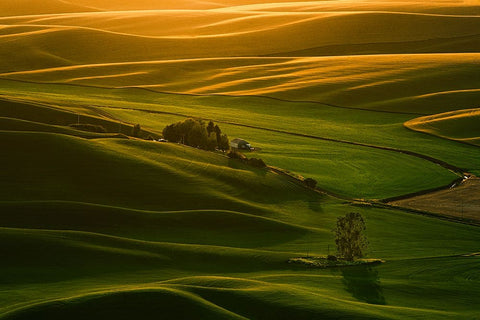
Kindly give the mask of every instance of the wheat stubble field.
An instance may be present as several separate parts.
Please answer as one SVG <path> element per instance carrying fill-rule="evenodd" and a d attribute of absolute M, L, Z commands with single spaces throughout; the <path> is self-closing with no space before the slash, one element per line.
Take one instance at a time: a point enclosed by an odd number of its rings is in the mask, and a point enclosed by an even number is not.
<path fill-rule="evenodd" d="M 0 319 L 340 319 L 478 319 L 480 312 L 480 215 L 477 177 L 480 173 L 480 4 L 476 1 L 297 1 L 225 0 L 209 1 L 4 0 L 0 2 L 0 163 Z M 296 180 L 276 170 L 255 168 L 221 154 L 174 143 L 147 140 L 161 138 L 164 126 L 192 117 L 216 122 L 230 138 L 240 137 L 250 142 L 257 150 L 246 155 L 261 158 L 270 166 L 295 176 Z M 335 246 L 333 230 L 338 217 L 350 212 L 360 212 L 366 220 L 369 245 L 366 258 L 383 259 L 383 264 L 321 269 L 287 263 L 290 258 L 332 254 Z M 71 124 L 101 125 L 106 132 L 86 132 Z M 315 192 L 299 182 L 303 177 L 317 180 Z M 133 138 L 133 124 L 141 124 L 141 132 Z"/>

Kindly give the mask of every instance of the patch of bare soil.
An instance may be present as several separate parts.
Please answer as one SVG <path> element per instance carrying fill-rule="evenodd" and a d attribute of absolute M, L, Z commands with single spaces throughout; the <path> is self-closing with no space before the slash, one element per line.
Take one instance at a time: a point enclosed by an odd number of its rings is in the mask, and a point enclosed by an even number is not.
<path fill-rule="evenodd" d="M 462 181 L 459 185 L 452 188 L 438 191 L 414 197 L 396 201 L 393 201 L 389 203 L 391 205 L 434 213 L 457 218 L 472 220 L 480 222 L 480 178 L 476 177 L 472 177 Z"/>

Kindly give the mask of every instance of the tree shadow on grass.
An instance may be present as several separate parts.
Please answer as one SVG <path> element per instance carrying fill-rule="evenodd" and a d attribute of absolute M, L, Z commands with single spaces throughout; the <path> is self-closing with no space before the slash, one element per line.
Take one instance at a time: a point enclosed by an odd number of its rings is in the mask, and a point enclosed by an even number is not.
<path fill-rule="evenodd" d="M 269 171 L 267 168 L 257 168 L 253 166 L 250 166 L 243 162 L 237 159 L 228 159 L 228 167 L 235 169 L 246 170 L 250 171 L 258 175 L 258 176 L 265 177 Z"/>
<path fill-rule="evenodd" d="M 309 201 L 308 200 L 308 205 L 309 209 L 315 212 L 319 213 L 323 213 L 324 211 L 322 207 L 322 202 L 317 198 L 316 198 Z M 325 197 L 322 197 L 322 201 L 324 198 Z"/>
<path fill-rule="evenodd" d="M 347 267 L 342 268 L 341 271 L 343 278 L 343 282 L 345 286 L 345 290 L 352 294 L 353 297 L 361 301 L 371 304 L 385 305 L 386 303 L 377 270 L 373 267 L 368 265 L 361 265 L 363 266 Z"/>

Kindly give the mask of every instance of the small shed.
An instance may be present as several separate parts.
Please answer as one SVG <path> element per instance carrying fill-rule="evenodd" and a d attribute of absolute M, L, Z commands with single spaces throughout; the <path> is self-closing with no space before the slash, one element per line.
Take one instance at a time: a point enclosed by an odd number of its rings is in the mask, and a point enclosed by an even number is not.
<path fill-rule="evenodd" d="M 251 150 L 252 148 L 250 144 L 246 141 L 242 139 L 238 138 L 236 138 L 230 141 L 230 147 L 235 150 L 235 149 L 240 150 Z"/>

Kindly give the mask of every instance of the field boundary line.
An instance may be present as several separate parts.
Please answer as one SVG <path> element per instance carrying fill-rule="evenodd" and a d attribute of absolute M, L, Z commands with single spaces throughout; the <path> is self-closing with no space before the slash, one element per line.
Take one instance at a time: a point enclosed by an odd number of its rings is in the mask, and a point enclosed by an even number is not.
<path fill-rule="evenodd" d="M 194 117 L 204 120 L 213 120 L 219 123 L 254 129 L 301 137 L 325 141 L 330 142 L 339 143 L 363 147 L 405 154 L 411 156 L 416 157 L 441 166 L 457 175 L 462 177 L 466 174 L 473 176 L 473 174 L 468 173 L 466 169 L 459 168 L 444 161 L 439 159 L 412 151 L 383 146 L 372 145 L 370 144 L 345 140 L 330 138 L 307 134 L 288 131 L 277 129 L 267 128 L 224 120 L 220 120 L 200 117 Z M 190 116 L 185 114 L 173 112 L 143 109 L 120 107 L 105 106 L 105 107 L 115 109 L 135 111 L 156 114 L 165 114 L 188 118 Z M 94 106 L 98 108 L 102 106 Z"/>
<path fill-rule="evenodd" d="M 480 227 L 480 222 L 472 219 L 466 219 L 458 218 L 453 216 L 449 216 L 428 211 L 421 210 L 403 207 L 381 202 L 375 201 L 365 201 L 361 202 L 355 201 L 357 202 L 351 202 L 351 206 L 364 207 L 372 207 L 384 209 L 393 209 L 408 213 L 434 218 L 451 222 L 459 223 L 467 225 L 475 226 L 476 227 Z"/>
<path fill-rule="evenodd" d="M 336 143 L 340 143 L 350 145 L 376 149 L 404 154 L 424 160 L 440 166 L 460 177 L 469 176 L 473 177 L 476 176 L 466 170 L 450 164 L 442 160 L 415 152 L 391 147 L 373 145 L 364 143 L 331 138 L 324 137 L 276 129 L 268 128 L 245 124 L 224 120 L 219 120 L 201 117 L 196 117 L 203 120 L 213 120 L 219 123 L 260 130 L 301 137 Z M 185 114 L 174 112 L 153 110 L 133 108 L 109 106 L 101 106 L 95 105 L 93 106 L 82 106 L 85 108 L 93 109 L 94 111 L 103 108 L 107 108 L 142 112 L 154 114 L 164 114 L 177 116 L 187 118 L 191 116 Z M 385 202 L 389 201 L 393 198 L 397 199 L 399 197 L 404 198 L 408 198 L 416 195 L 416 193 L 410 193 L 410 194 L 389 198 L 381 200 Z M 339 196 L 334 193 L 327 193 L 339 199 L 350 199 L 345 197 Z M 436 191 L 434 188 L 418 192 L 429 192 Z M 449 186 L 458 181 L 459 177 L 453 181 L 449 183 Z M 51 108 L 58 109 L 59 106 L 47 106 Z M 440 189 L 447 187 L 443 186 Z M 320 192 L 324 191 L 319 189 Z"/>
<path fill-rule="evenodd" d="M 154 90 L 150 88 L 138 86 L 124 86 L 114 87 L 94 85 L 53 82 L 44 82 L 24 80 L 16 79 L 3 76 L 0 75 L 0 80 L 11 81 L 23 83 L 50 85 L 57 85 L 75 87 L 80 87 L 101 89 L 114 90 L 119 90 L 132 89 L 148 91 L 149 92 L 167 95 L 187 96 L 194 97 L 214 97 L 237 98 L 249 98 L 247 97 L 265 99 L 282 102 L 290 103 L 313 104 L 342 109 L 363 111 L 368 112 L 412 115 L 423 116 L 430 115 L 427 113 L 403 112 L 387 110 L 381 110 L 361 108 L 343 106 L 312 100 L 290 100 L 264 95 L 239 95 L 215 93 L 208 93 L 204 94 L 198 93 L 192 93 Z"/>

